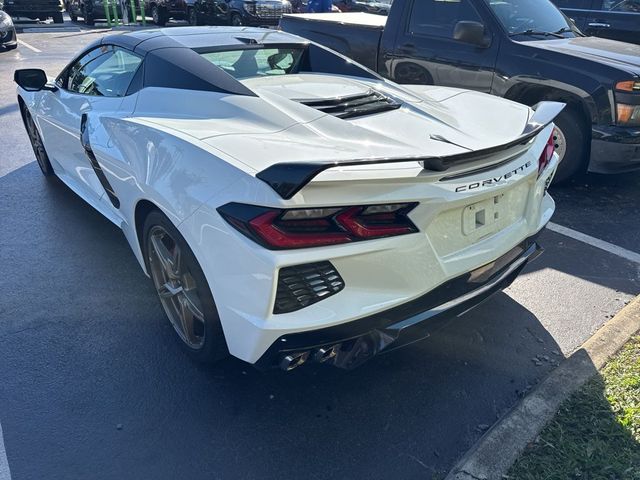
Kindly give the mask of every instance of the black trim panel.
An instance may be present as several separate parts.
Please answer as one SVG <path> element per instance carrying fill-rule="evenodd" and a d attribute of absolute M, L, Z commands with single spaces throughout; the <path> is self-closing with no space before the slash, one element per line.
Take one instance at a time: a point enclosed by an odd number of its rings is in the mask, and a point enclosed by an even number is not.
<path fill-rule="evenodd" d="M 289 162 L 275 164 L 258 173 L 256 177 L 269 185 L 282 199 L 290 199 L 310 182 L 314 178 L 325 170 L 336 167 L 402 163 L 417 161 L 423 162 L 425 169 L 435 171 L 445 171 L 453 166 L 474 161 L 512 148 L 529 142 L 548 126 L 563 109 L 565 104 L 557 102 L 541 102 L 530 119 L 521 135 L 513 141 L 504 144 L 475 151 L 446 156 L 423 156 L 394 158 L 390 157 L 360 159 L 341 161 L 313 162 Z"/>
<path fill-rule="evenodd" d="M 87 127 L 87 114 L 82 114 L 81 121 L 81 142 L 91 165 L 96 175 L 112 204 L 116 209 L 120 209 L 120 202 L 113 189 L 96 158 L 94 153 L 90 145 L 89 134 Z"/>

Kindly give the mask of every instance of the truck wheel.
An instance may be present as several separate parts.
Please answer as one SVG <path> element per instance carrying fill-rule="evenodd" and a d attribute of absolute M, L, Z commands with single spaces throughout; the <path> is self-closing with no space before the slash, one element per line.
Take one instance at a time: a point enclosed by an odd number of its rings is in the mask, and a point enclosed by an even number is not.
<path fill-rule="evenodd" d="M 236 13 L 234 13 L 231 15 L 230 24 L 233 26 L 242 26 L 243 24 L 242 18 L 240 14 Z"/>
<path fill-rule="evenodd" d="M 397 66 L 394 73 L 394 80 L 398 83 L 405 84 L 428 85 L 433 85 L 434 83 L 432 78 L 428 71 L 421 67 L 411 62 L 404 62 Z"/>
<path fill-rule="evenodd" d="M 188 15 L 188 19 L 189 25 L 194 26 L 198 26 L 202 25 L 202 22 L 196 9 L 197 8 L 191 7 L 193 8 L 189 8 Z"/>
<path fill-rule="evenodd" d="M 159 26 L 165 26 L 167 22 L 168 18 L 167 18 L 165 13 L 159 6 L 155 5 L 152 8 L 152 18 L 154 23 Z"/>
<path fill-rule="evenodd" d="M 555 120 L 554 140 L 556 151 L 561 159 L 554 179 L 555 184 L 565 182 L 576 175 L 584 171 L 587 163 L 586 159 L 587 147 L 586 149 L 587 135 L 582 125 L 582 119 L 578 113 L 566 107 Z"/>
<path fill-rule="evenodd" d="M 93 26 L 95 23 L 92 14 L 88 13 L 85 6 L 85 9 L 83 9 L 83 15 L 84 23 L 88 26 Z"/>
<path fill-rule="evenodd" d="M 55 13 L 52 15 L 53 21 L 56 24 L 64 23 L 63 15 L 60 11 L 59 13 Z"/>

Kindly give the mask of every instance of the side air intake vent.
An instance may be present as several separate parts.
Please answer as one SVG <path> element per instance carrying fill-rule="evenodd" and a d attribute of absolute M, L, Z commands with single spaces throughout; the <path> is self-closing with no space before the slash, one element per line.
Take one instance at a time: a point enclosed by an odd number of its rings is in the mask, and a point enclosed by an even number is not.
<path fill-rule="evenodd" d="M 380 113 L 400 108 L 401 104 L 373 90 L 369 90 L 368 93 L 337 98 L 308 101 L 301 101 L 300 103 L 337 117 L 343 119 L 352 118 Z"/>
<path fill-rule="evenodd" d="M 274 311 L 274 315 L 296 311 L 318 302 L 339 292 L 345 287 L 344 280 L 330 262 L 319 262 L 280 269 Z"/>

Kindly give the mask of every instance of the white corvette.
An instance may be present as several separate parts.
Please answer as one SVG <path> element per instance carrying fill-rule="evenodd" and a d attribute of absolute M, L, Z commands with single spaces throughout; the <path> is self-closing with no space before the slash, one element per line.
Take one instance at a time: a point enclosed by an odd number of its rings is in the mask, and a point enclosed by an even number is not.
<path fill-rule="evenodd" d="M 326 362 L 345 368 L 355 367 L 375 354 L 428 336 L 444 319 L 465 312 L 511 282 L 540 249 L 534 239 L 554 212 L 554 202 L 546 192 L 558 164 L 551 140 L 554 118 L 564 105 L 544 102 L 535 110 L 506 100 L 474 92 L 429 86 L 397 85 L 325 48 L 289 34 L 254 28 L 197 28 L 193 26 L 108 36 L 84 50 L 52 82 L 38 69 L 15 71 L 20 109 L 40 167 L 45 175 L 55 175 L 87 202 L 122 229 L 144 271 L 152 278 L 165 312 L 186 348 L 201 361 L 214 361 L 229 353 L 256 366 L 292 369 L 308 361 Z"/>

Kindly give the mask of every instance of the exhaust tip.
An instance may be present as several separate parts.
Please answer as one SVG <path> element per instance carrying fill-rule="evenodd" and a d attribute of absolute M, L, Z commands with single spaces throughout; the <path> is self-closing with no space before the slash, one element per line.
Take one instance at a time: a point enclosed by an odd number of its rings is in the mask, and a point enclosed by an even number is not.
<path fill-rule="evenodd" d="M 304 352 L 298 352 L 287 355 L 283 357 L 280 363 L 280 368 L 285 371 L 290 371 L 304 364 L 308 360 L 309 356 L 309 352 L 308 351 Z"/>
<path fill-rule="evenodd" d="M 326 347 L 320 348 L 314 352 L 314 360 L 319 363 L 323 363 L 335 358 L 340 350 L 341 344 L 337 344 L 330 347 Z"/>

